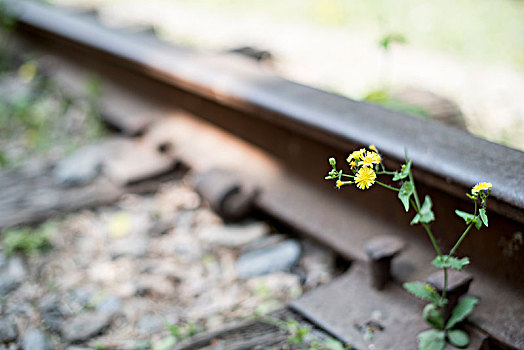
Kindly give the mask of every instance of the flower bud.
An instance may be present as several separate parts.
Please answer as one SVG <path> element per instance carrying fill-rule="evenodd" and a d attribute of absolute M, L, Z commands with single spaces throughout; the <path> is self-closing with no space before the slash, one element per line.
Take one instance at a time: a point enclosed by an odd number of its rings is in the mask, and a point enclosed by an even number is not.
<path fill-rule="evenodd" d="M 332 157 L 330 159 L 329 157 L 329 162 L 332 167 L 335 168 L 336 166 L 336 159 Z"/>

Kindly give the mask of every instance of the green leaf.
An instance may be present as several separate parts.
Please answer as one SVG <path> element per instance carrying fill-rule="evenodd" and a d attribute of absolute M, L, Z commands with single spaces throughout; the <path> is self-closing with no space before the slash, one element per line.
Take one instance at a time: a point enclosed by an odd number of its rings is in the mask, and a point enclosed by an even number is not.
<path fill-rule="evenodd" d="M 444 320 L 438 308 L 434 303 L 429 303 L 431 304 L 426 305 L 423 311 L 423 316 L 426 321 L 435 328 L 438 329 L 443 329 L 444 327 Z"/>
<path fill-rule="evenodd" d="M 407 282 L 402 285 L 406 290 L 417 297 L 421 299 L 426 300 L 437 303 L 441 302 L 440 301 L 440 297 L 436 290 L 430 285 L 426 283 L 420 282 Z"/>
<path fill-rule="evenodd" d="M 409 174 L 411 166 L 411 162 L 409 159 L 406 164 L 402 166 L 400 173 L 396 172 L 393 178 L 393 181 L 398 181 L 403 179 L 409 176 Z"/>
<path fill-rule="evenodd" d="M 442 268 L 450 268 L 455 269 L 459 271 L 461 271 L 464 266 L 469 264 L 470 262 L 468 257 L 465 257 L 460 259 L 455 257 L 444 255 L 442 256 L 436 257 L 432 262 L 432 263 L 435 267 Z"/>
<path fill-rule="evenodd" d="M 450 329 L 460 322 L 464 320 L 473 310 L 475 306 L 478 302 L 478 299 L 473 297 L 463 297 L 459 302 L 452 312 L 451 316 L 448 321 L 445 328 Z"/>
<path fill-rule="evenodd" d="M 450 343 L 457 347 L 461 348 L 466 347 L 469 343 L 469 337 L 467 333 L 462 330 L 452 330 L 447 332 L 447 337 Z"/>
<path fill-rule="evenodd" d="M 486 214 L 486 210 L 483 208 L 482 207 L 479 211 L 480 217 L 485 226 L 488 227 L 488 218 Z"/>
<path fill-rule="evenodd" d="M 480 229 L 482 226 L 482 221 L 477 219 L 475 222 L 475 227 L 478 229 L 476 230 L 480 230 Z"/>
<path fill-rule="evenodd" d="M 398 198 L 400 199 L 404 206 L 406 212 L 409 211 L 409 206 L 410 202 L 409 200 L 414 191 L 414 187 L 412 182 L 410 181 L 403 183 L 403 184 L 398 193 Z"/>
<path fill-rule="evenodd" d="M 431 329 L 426 331 L 419 333 L 417 337 L 419 341 L 419 345 L 418 350 L 440 350 L 444 349 L 445 343 L 445 331 L 440 331 L 433 329 Z"/>
<path fill-rule="evenodd" d="M 431 198 L 427 195 L 426 194 L 424 202 L 420 210 L 412 220 L 410 224 L 412 225 L 420 222 L 424 223 L 428 223 L 436 219 L 433 212 L 431 208 L 432 208 L 432 203 Z"/>
<path fill-rule="evenodd" d="M 477 219 L 477 218 L 475 215 L 458 210 L 455 210 L 456 215 L 457 215 L 465 220 L 466 223 L 469 224 L 472 222 L 476 223 Z"/>

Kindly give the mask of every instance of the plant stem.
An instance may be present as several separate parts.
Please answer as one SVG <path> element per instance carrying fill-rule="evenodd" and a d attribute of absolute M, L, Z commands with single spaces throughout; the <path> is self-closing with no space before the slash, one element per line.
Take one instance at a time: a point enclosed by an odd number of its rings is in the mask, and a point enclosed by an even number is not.
<path fill-rule="evenodd" d="M 415 184 L 411 170 L 409 172 L 409 179 L 413 186 L 413 194 L 416 204 L 417 212 L 417 214 L 420 209 L 420 202 Z"/>
<path fill-rule="evenodd" d="M 475 223 L 471 222 L 462 234 L 453 247 L 450 251 L 448 255 L 451 256 L 453 255 L 455 251 L 456 251 L 463 240 L 466 236 L 469 231 L 474 224 Z M 475 209 L 474 214 L 476 217 L 478 208 L 477 201 L 475 201 Z M 478 218 L 477 216 L 477 220 L 481 220 Z"/>
<path fill-rule="evenodd" d="M 473 226 L 473 222 L 471 222 L 467 227 L 448 254 L 448 257 L 454 256 L 453 255 L 458 248 L 461 243 L 464 239 L 469 231 L 472 227 Z M 444 288 L 442 296 L 443 299 L 445 299 L 447 290 L 448 279 L 447 272 L 447 268 L 445 267 L 443 268 L 444 272 Z M 476 217 L 478 208 L 477 204 L 477 201 L 475 199 L 475 209 L 474 214 Z M 479 220 L 478 216 L 476 220 Z"/>
<path fill-rule="evenodd" d="M 444 276 L 444 288 L 442 294 L 442 299 L 445 299 L 446 297 L 448 281 L 448 274 L 447 267 L 445 267 L 443 268 Z"/>
<path fill-rule="evenodd" d="M 437 244 L 433 234 L 429 226 L 425 223 L 421 223 L 424 228 L 426 231 L 432 243 L 435 250 L 439 257 L 442 256 L 441 250 L 439 248 Z M 420 209 L 417 206 L 415 202 L 411 199 L 410 198 L 410 202 L 413 208 L 415 209 L 416 213 L 419 213 Z"/>
<path fill-rule="evenodd" d="M 381 170 L 383 171 L 378 171 L 375 173 L 379 174 L 394 175 L 395 175 L 396 172 L 395 171 L 391 171 Z"/>
<path fill-rule="evenodd" d="M 399 192 L 400 190 L 400 189 L 390 186 L 379 181 L 374 181 L 378 184 L 381 185 L 381 186 L 394 191 Z"/>
<path fill-rule="evenodd" d="M 474 223 L 470 223 L 456 243 L 450 251 L 448 256 L 452 256 L 463 240 L 466 236 L 470 229 L 472 228 L 473 224 Z"/>
<path fill-rule="evenodd" d="M 426 223 L 422 223 L 422 224 L 426 231 L 431 241 L 438 256 L 441 257 L 442 255 L 441 251 L 438 246 L 435 239 L 433 234 L 430 228 Z"/>

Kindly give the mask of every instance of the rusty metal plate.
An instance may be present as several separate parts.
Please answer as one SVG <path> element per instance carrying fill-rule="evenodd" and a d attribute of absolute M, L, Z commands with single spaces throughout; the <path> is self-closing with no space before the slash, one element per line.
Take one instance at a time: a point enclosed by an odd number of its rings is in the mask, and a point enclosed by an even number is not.
<path fill-rule="evenodd" d="M 291 303 L 290 307 L 333 335 L 358 349 L 378 349 L 382 350 L 391 349 L 417 349 L 416 337 L 421 331 L 432 328 L 422 318 L 423 304 L 411 297 L 396 285 L 389 285 L 384 291 L 378 291 L 370 287 L 365 267 L 361 264 L 355 264 L 347 273 L 328 285 L 321 287 L 306 294 L 298 300 Z M 471 338 L 471 342 L 467 349 L 474 350 L 480 350 L 487 337 L 479 331 L 469 328 L 468 332 Z M 447 344 L 446 349 L 450 350 L 457 348 Z"/>

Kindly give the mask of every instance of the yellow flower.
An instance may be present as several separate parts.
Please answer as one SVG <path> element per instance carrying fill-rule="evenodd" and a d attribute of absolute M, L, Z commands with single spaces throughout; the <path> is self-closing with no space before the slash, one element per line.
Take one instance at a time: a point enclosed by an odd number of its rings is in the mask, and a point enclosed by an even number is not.
<path fill-rule="evenodd" d="M 364 189 L 368 189 L 370 187 L 374 184 L 376 177 L 376 173 L 370 168 L 364 167 L 360 169 L 355 177 L 355 181 L 358 188 L 364 190 Z"/>
<path fill-rule="evenodd" d="M 356 166 L 356 162 L 355 161 L 351 161 L 350 164 L 351 168 L 355 168 Z"/>
<path fill-rule="evenodd" d="M 366 152 L 366 148 L 365 150 L 364 148 L 353 152 L 348 156 L 347 161 L 349 163 L 354 160 L 356 161 L 360 160 L 361 156 Z"/>
<path fill-rule="evenodd" d="M 368 151 L 368 152 L 365 153 L 362 158 L 362 165 L 365 167 L 369 166 L 370 167 L 374 166 L 372 165 L 374 164 L 378 164 L 381 162 L 381 158 L 377 153 Z"/>
<path fill-rule="evenodd" d="M 344 181 L 338 180 L 336 182 L 336 187 L 339 189 L 346 183 L 342 182 Z"/>
<path fill-rule="evenodd" d="M 472 189 L 472 194 L 478 194 L 480 191 L 487 190 L 492 187 L 492 185 L 491 183 L 481 182 L 482 183 L 477 183 Z"/>
<path fill-rule="evenodd" d="M 374 144 L 370 145 L 369 148 L 373 151 L 378 152 L 378 151 Z"/>

